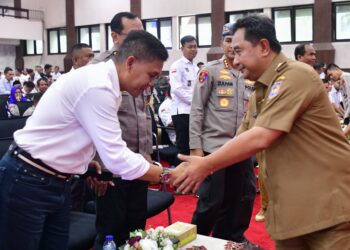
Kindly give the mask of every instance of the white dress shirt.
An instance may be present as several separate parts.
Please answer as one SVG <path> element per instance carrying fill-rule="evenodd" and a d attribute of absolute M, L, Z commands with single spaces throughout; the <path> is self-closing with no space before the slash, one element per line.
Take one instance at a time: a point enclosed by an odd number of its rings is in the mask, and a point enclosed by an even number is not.
<path fill-rule="evenodd" d="M 0 79 L 0 94 L 10 94 L 13 82 L 13 80 L 10 80 L 10 81 L 5 78 L 1 78 L 3 79 Z"/>
<path fill-rule="evenodd" d="M 58 79 L 61 75 L 61 73 L 59 72 L 55 73 L 57 72 L 52 72 L 51 74 L 53 82 L 54 81 L 58 80 Z"/>
<path fill-rule="evenodd" d="M 172 101 L 172 105 L 170 111 L 171 115 L 182 114 L 189 114 L 190 112 L 194 85 L 198 69 L 198 67 L 193 64 L 194 63 L 183 57 L 172 64 L 170 68 L 170 80 Z"/>
<path fill-rule="evenodd" d="M 118 77 L 114 63 L 111 60 L 83 67 L 63 75 L 46 91 L 32 115 L 28 120 L 26 126 L 14 134 L 15 141 L 22 148 L 31 154 L 33 158 L 41 159 L 46 164 L 63 173 L 82 174 L 87 170 L 88 163 L 92 160 L 97 150 L 104 164 L 111 172 L 129 180 L 138 178 L 144 175 L 149 169 L 149 163 L 139 154 L 134 153 L 126 147 L 126 143 L 122 140 L 120 127 L 117 112 L 122 99 L 121 95 Z"/>
<path fill-rule="evenodd" d="M 329 98 L 331 103 L 336 105 L 336 107 L 339 107 L 342 100 L 342 97 L 340 91 L 338 90 L 333 86 L 332 85 L 331 90 L 328 94 Z"/>
<path fill-rule="evenodd" d="M 159 107 L 158 112 L 159 117 L 161 120 L 164 126 L 168 127 L 169 126 L 173 126 L 172 117 L 171 118 L 170 108 L 173 100 L 167 97 L 161 104 Z M 167 131 L 169 138 L 172 142 L 174 145 L 176 142 L 176 134 L 174 129 L 169 129 L 165 130 Z"/>

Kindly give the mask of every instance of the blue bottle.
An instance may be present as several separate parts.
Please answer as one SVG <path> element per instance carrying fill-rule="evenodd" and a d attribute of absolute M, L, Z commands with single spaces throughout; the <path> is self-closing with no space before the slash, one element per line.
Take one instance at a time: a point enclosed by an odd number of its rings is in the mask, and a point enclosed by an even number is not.
<path fill-rule="evenodd" d="M 104 244 L 103 245 L 103 250 L 116 250 L 117 248 L 115 242 L 113 240 L 113 235 L 106 235 Z"/>

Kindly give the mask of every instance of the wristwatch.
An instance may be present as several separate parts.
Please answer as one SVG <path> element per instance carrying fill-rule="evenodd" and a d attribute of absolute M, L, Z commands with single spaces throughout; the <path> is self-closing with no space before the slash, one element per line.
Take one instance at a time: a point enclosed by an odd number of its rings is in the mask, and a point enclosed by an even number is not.
<path fill-rule="evenodd" d="M 160 175 L 160 182 L 161 184 L 165 184 L 169 183 L 171 175 L 171 172 L 169 168 L 163 168 L 163 172 Z"/>

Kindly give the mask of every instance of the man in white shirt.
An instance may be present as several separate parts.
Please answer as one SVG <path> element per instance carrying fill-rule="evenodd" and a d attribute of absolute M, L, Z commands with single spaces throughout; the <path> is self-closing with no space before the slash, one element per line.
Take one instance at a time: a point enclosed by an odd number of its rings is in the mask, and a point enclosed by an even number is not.
<path fill-rule="evenodd" d="M 28 120 L 26 126 L 14 134 L 15 141 L 0 163 L 0 249 L 24 249 L 28 250 L 41 249 L 49 249 L 60 250 L 68 248 L 68 239 L 70 200 L 70 174 L 84 174 L 97 149 L 104 164 L 110 171 L 124 179 L 138 179 L 156 182 L 169 177 L 161 168 L 146 161 L 141 155 L 131 152 L 121 138 L 121 132 L 117 115 L 118 107 L 121 101 L 121 91 L 127 91 L 134 96 L 138 96 L 147 88 L 153 84 L 153 80 L 161 73 L 164 61 L 169 57 L 166 49 L 157 38 L 144 31 L 131 31 L 120 48 L 120 53 L 109 61 L 83 67 L 60 78 L 44 95 L 33 114 Z"/>
<path fill-rule="evenodd" d="M 158 112 L 159 118 L 160 118 L 163 125 L 167 127 L 172 127 L 173 125 L 172 117 L 170 112 L 170 108 L 172 104 L 172 99 L 170 95 L 169 93 L 159 107 Z M 176 135 L 175 130 L 171 129 L 166 129 L 167 135 L 168 133 L 169 138 L 174 145 L 176 144 Z"/>
<path fill-rule="evenodd" d="M 94 54 L 91 47 L 87 44 L 83 43 L 79 43 L 72 46 L 71 50 L 72 61 L 73 65 L 71 71 L 84 66 L 88 64 L 94 57 Z"/>
<path fill-rule="evenodd" d="M 12 68 L 6 67 L 4 71 L 4 78 L 0 79 L 0 94 L 10 94 L 12 86 L 14 79 L 13 81 L 14 75 L 14 73 Z"/>
<path fill-rule="evenodd" d="M 341 104 L 342 102 L 342 96 L 340 92 L 340 80 L 336 81 L 335 80 L 332 86 L 331 89 L 328 94 L 330 101 L 336 112 L 339 117 L 343 117 L 344 115 L 344 110 Z"/>
<path fill-rule="evenodd" d="M 51 76 L 52 74 L 52 80 L 53 82 L 57 80 L 61 75 L 59 68 L 59 66 L 55 66 L 54 68 L 54 72 L 52 72 Z"/>
<path fill-rule="evenodd" d="M 196 65 L 192 63 L 197 54 L 197 45 L 196 38 L 192 36 L 184 36 L 181 41 L 183 57 L 171 65 L 170 70 L 170 80 L 172 101 L 171 114 L 176 133 L 176 144 L 180 153 L 188 155 L 190 153 L 189 144 L 189 116 L 191 105 L 193 89 L 198 69 Z"/>

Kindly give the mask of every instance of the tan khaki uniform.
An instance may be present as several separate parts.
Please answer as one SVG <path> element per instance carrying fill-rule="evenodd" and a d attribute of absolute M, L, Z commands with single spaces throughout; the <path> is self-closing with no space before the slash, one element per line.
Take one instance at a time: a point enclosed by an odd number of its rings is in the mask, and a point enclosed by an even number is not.
<path fill-rule="evenodd" d="M 267 229 L 273 239 L 282 240 L 299 236 L 324 229 L 350 220 L 350 145 L 342 134 L 336 115 L 330 104 L 326 93 L 318 75 L 309 67 L 304 64 L 290 60 L 281 53 L 274 60 L 271 65 L 258 80 L 255 84 L 255 91 L 249 106 L 249 110 L 240 129 L 242 132 L 253 125 L 286 132 L 260 155 L 265 166 L 263 174 L 269 197 L 269 202 L 266 221 Z"/>

